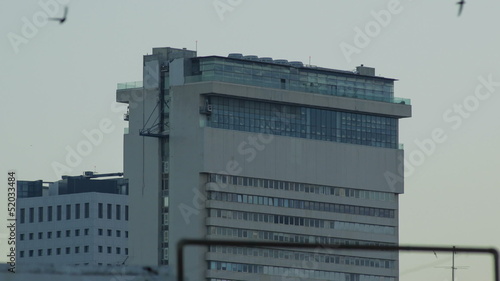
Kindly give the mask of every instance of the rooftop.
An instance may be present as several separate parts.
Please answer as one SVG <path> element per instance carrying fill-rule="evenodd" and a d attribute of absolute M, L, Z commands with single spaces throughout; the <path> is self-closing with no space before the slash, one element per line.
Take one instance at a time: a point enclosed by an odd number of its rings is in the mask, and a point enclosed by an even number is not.
<path fill-rule="evenodd" d="M 254 55 L 231 54 L 227 57 L 213 56 L 193 57 L 193 51 L 185 50 L 188 63 L 185 63 L 185 83 L 193 83 L 209 81 L 217 81 L 230 83 L 311 93 L 369 100 L 410 105 L 411 101 L 409 99 L 394 97 L 393 84 L 397 79 L 375 76 L 375 69 L 361 65 L 352 71 L 338 70 L 303 64 L 303 62 L 254 56 Z M 118 83 L 117 90 L 136 88 L 142 88 L 142 81 Z M 156 54 L 165 60 L 164 65 L 172 59 L 167 55 L 161 56 L 162 52 Z M 175 57 L 179 57 L 183 50 L 176 50 Z M 168 78 L 164 84 L 165 89 L 169 89 Z M 168 66 L 165 71 L 168 75 Z"/>

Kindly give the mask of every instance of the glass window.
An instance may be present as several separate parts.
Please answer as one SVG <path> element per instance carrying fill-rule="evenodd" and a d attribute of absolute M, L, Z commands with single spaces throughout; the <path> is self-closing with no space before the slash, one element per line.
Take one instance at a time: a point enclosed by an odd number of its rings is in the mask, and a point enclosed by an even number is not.
<path fill-rule="evenodd" d="M 52 206 L 48 206 L 47 211 L 47 221 L 52 221 L 53 206 L 52 208 Z"/>
<path fill-rule="evenodd" d="M 20 223 L 25 223 L 25 210 L 26 209 L 22 208 L 20 210 Z"/>
<path fill-rule="evenodd" d="M 33 223 L 34 221 L 34 208 L 29 208 L 29 223 Z"/>
<path fill-rule="evenodd" d="M 70 220 L 71 218 L 71 206 L 72 205 L 68 204 L 66 206 L 66 220 Z"/>
<path fill-rule="evenodd" d="M 98 203 L 98 218 L 103 218 L 103 203 Z"/>
<path fill-rule="evenodd" d="M 84 214 L 85 218 L 89 218 L 90 216 L 90 205 L 89 203 L 85 203 L 84 207 L 85 211 L 84 209 Z"/>
<path fill-rule="evenodd" d="M 117 204 L 116 207 L 116 220 L 121 220 L 121 205 Z"/>
<path fill-rule="evenodd" d="M 112 204 L 107 204 L 107 219 L 111 219 L 112 217 Z"/>
<path fill-rule="evenodd" d="M 59 222 L 62 218 L 62 205 L 57 205 L 56 211 L 57 213 L 56 217 Z"/>
<path fill-rule="evenodd" d="M 75 204 L 75 219 L 80 219 L 80 204 Z"/>
<path fill-rule="evenodd" d="M 43 222 L 43 207 L 39 207 L 38 210 L 38 222 Z"/>

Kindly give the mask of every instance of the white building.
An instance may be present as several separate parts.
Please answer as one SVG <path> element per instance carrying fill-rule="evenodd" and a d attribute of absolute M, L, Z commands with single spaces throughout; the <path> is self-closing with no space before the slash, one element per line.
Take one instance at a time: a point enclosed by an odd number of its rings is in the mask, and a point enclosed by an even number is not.
<path fill-rule="evenodd" d="M 68 177 L 63 176 L 63 180 L 44 186 L 41 181 L 18 181 L 17 220 L 17 246 L 16 251 L 18 265 L 29 264 L 88 265 L 121 265 L 126 261 L 128 254 L 128 186 L 127 181 L 121 178 L 107 179 L 94 179 L 100 176 L 86 172 L 86 176 Z"/>
<path fill-rule="evenodd" d="M 410 100 L 394 97 L 394 79 L 375 76 L 375 69 L 361 66 L 355 72 L 308 66 L 298 62 L 232 54 L 227 57 L 215 56 L 198 57 L 195 51 L 170 48 L 154 48 L 152 54 L 144 56 L 143 82 L 118 84 L 117 102 L 128 103 L 129 111 L 125 118 L 129 123 L 129 129 L 124 138 L 124 175 L 130 180 L 131 193 L 130 264 L 167 265 L 176 270 L 176 245 L 182 238 L 251 240 L 366 245 L 398 245 L 398 196 L 404 192 L 401 170 L 404 152 L 398 143 L 399 119 L 411 117 Z M 199 248 L 187 250 L 189 262 L 185 270 L 189 280 L 293 280 L 356 280 L 391 281 L 398 280 L 398 253 L 353 252 L 327 253 L 293 249 L 258 249 L 227 247 Z"/>

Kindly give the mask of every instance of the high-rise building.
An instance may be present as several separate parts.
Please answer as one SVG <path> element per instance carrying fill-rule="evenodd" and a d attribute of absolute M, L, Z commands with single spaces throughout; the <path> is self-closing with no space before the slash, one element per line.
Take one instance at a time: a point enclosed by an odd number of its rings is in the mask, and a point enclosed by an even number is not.
<path fill-rule="evenodd" d="M 128 180 L 121 178 L 96 179 L 102 176 L 114 176 L 123 174 L 95 174 L 90 171 L 81 176 L 65 176 L 57 182 L 45 183 L 41 181 L 18 181 L 17 218 L 17 243 L 16 252 L 19 264 L 96 265 L 121 265 L 126 261 L 128 254 Z"/>
<path fill-rule="evenodd" d="M 335 70 L 282 60 L 237 54 L 198 57 L 194 51 L 170 48 L 153 48 L 153 54 L 144 56 L 143 81 L 118 84 L 117 102 L 128 103 L 129 109 L 124 119 L 129 121 L 128 131 L 124 137 L 124 173 L 130 182 L 130 264 L 168 265 L 175 271 L 175 251 L 177 242 L 182 238 L 252 240 L 367 245 L 396 245 L 398 241 L 398 197 L 403 191 L 403 181 L 399 177 L 403 152 L 398 142 L 398 119 L 412 116 L 409 100 L 393 97 L 394 79 L 376 76 L 374 68 L 360 66 L 354 71 Z M 214 246 L 208 249 L 194 248 L 188 250 L 187 277 L 191 280 L 277 280 L 305 277 L 309 280 L 398 280 L 398 253 L 328 252 L 288 249 L 256 249 Z"/>

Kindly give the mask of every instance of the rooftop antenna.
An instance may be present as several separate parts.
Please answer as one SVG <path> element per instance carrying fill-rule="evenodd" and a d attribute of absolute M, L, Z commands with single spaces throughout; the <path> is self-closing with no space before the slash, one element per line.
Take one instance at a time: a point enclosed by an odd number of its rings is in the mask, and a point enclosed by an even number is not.
<path fill-rule="evenodd" d="M 195 50 L 197 53 L 197 48 L 198 40 L 196 40 L 195 43 Z"/>
<path fill-rule="evenodd" d="M 452 277 L 451 281 L 455 281 L 455 270 L 460 269 L 466 269 L 470 267 L 468 266 L 455 266 L 455 256 L 456 252 L 455 250 L 455 246 L 453 246 L 452 259 L 452 267 L 451 265 L 452 273 Z M 442 267 L 436 267 L 439 268 L 451 268 L 448 266 L 444 266 Z"/>
<path fill-rule="evenodd" d="M 311 56 L 309 56 L 309 66 L 311 66 Z"/>

